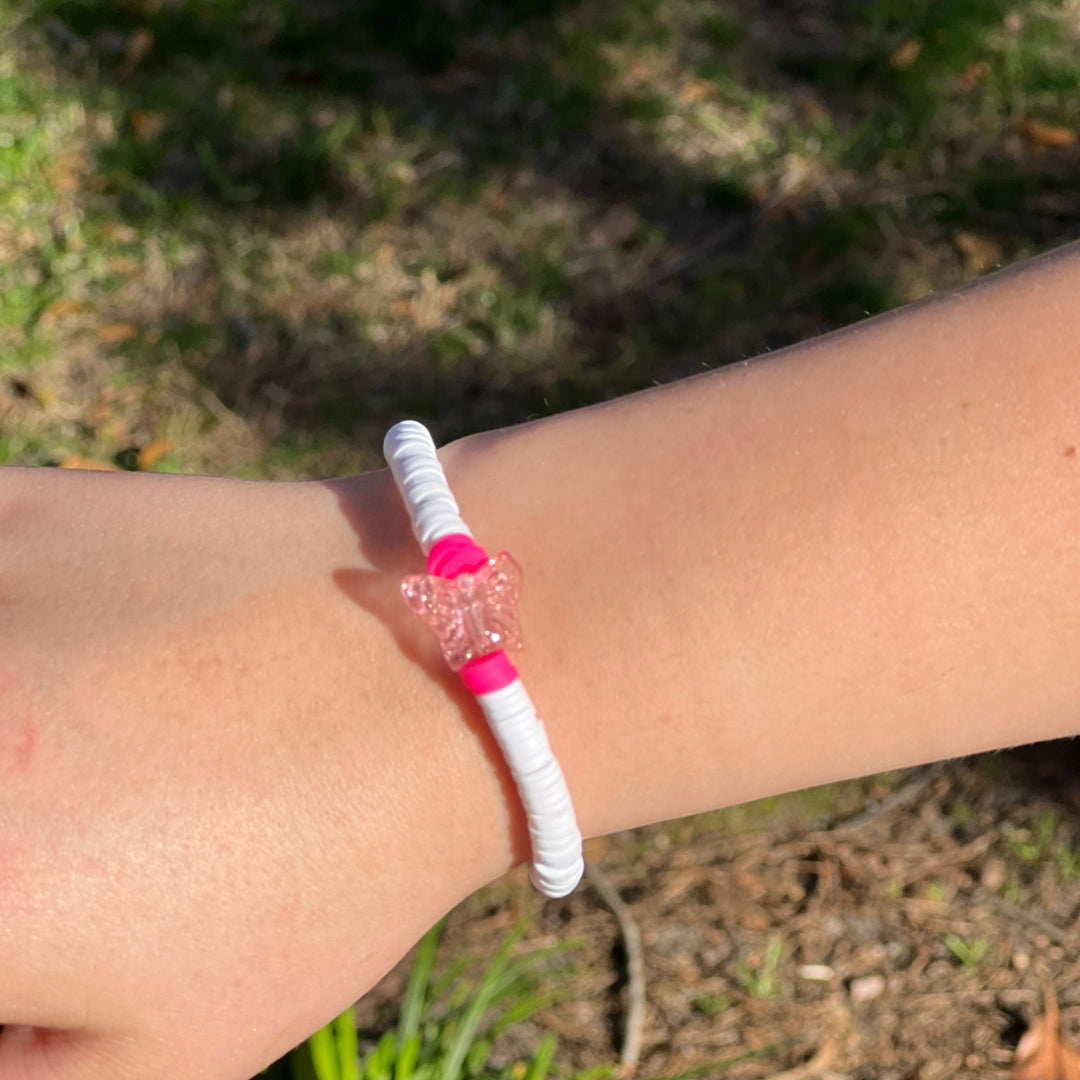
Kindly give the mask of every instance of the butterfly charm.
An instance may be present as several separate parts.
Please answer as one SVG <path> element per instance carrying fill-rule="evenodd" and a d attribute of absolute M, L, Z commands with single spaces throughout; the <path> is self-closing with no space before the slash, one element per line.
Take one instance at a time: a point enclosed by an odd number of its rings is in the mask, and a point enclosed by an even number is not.
<path fill-rule="evenodd" d="M 452 579 L 428 575 L 410 575 L 403 579 L 401 589 L 404 599 L 438 636 L 445 660 L 453 670 L 458 670 L 472 659 L 502 650 L 516 650 L 522 647 L 520 626 L 515 607 L 521 591 L 523 577 L 520 567 L 506 552 L 490 558 L 474 573 L 465 572 Z"/>

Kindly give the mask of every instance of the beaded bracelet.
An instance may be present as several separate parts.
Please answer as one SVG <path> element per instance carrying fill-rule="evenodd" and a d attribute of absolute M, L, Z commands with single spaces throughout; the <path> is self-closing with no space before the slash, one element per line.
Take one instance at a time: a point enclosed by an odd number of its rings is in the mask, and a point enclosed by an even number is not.
<path fill-rule="evenodd" d="M 416 421 L 403 421 L 390 429 L 384 441 L 384 454 L 411 519 L 413 531 L 427 559 L 428 574 L 406 576 L 400 588 L 407 603 L 438 636 L 445 659 L 476 698 L 506 760 L 525 809 L 532 846 L 530 877 L 536 889 L 551 897 L 565 897 L 577 884 L 583 872 L 582 841 L 566 782 L 541 721 L 506 650 L 523 646 L 515 608 L 523 577 L 517 563 L 505 552 L 491 558 L 474 540 L 451 493 L 428 430 Z"/>

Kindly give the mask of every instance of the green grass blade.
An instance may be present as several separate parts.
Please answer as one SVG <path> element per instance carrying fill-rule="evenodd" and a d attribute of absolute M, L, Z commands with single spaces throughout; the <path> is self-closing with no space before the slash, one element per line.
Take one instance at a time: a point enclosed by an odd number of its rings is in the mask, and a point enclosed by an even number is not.
<path fill-rule="evenodd" d="M 555 1035 L 551 1032 L 547 1032 L 542 1038 L 539 1046 L 526 1074 L 525 1080 L 545 1080 L 552 1061 L 557 1041 Z"/>
<path fill-rule="evenodd" d="M 566 994 L 558 992 L 530 995 L 507 1008 L 491 1026 L 491 1032 L 493 1036 L 497 1036 L 509 1028 L 528 1019 L 537 1012 L 562 1000 Z"/>
<path fill-rule="evenodd" d="M 415 1034 L 403 1043 L 399 1042 L 397 1058 L 395 1062 L 394 1074 L 395 1080 L 415 1080 L 415 1072 L 421 1046 L 421 1040 L 419 1034 Z"/>
<path fill-rule="evenodd" d="M 492 1051 L 492 1038 L 486 1034 L 475 1039 L 466 1055 L 464 1065 L 464 1072 L 466 1076 L 474 1077 L 481 1073 Z"/>
<path fill-rule="evenodd" d="M 333 1023 L 322 1028 L 309 1037 L 307 1043 L 316 1080 L 341 1080 L 338 1068 L 338 1062 Z"/>
<path fill-rule="evenodd" d="M 441 920 L 425 935 L 420 944 L 404 997 L 398 1027 L 399 1048 L 403 1046 L 418 1033 L 433 969 L 439 939 L 444 924 Z M 404 1080 L 403 1076 L 396 1072 L 396 1080 Z"/>
<path fill-rule="evenodd" d="M 439 1080 L 458 1080 L 466 1057 L 473 1043 L 481 1021 L 497 995 L 505 969 L 510 960 L 510 952 L 522 932 L 519 925 L 509 936 L 497 952 L 465 1010 L 438 1074 Z"/>
<path fill-rule="evenodd" d="M 312 1055 L 309 1043 L 306 1041 L 288 1055 L 287 1062 L 289 1080 L 318 1080 L 312 1061 Z"/>
<path fill-rule="evenodd" d="M 340 1015 L 332 1024 L 340 1080 L 361 1080 L 359 1062 L 359 1053 L 358 1040 L 352 1007 Z"/>
<path fill-rule="evenodd" d="M 367 1057 L 365 1062 L 364 1073 L 365 1080 L 389 1080 L 396 1057 L 397 1044 L 396 1033 L 388 1030 L 381 1038 L 375 1048 Z"/>
<path fill-rule="evenodd" d="M 514 989 L 514 985 L 535 968 L 540 966 L 546 961 L 559 957 L 568 952 L 581 947 L 582 943 L 581 938 L 536 949 L 514 959 L 507 966 L 501 977 L 495 995 L 495 1000 L 501 1000 L 506 994 Z"/>
<path fill-rule="evenodd" d="M 452 960 L 445 970 L 432 982 L 429 994 L 430 1001 L 437 1001 L 447 994 L 451 986 L 458 981 L 468 968 L 470 963 L 469 956 L 461 955 Z"/>

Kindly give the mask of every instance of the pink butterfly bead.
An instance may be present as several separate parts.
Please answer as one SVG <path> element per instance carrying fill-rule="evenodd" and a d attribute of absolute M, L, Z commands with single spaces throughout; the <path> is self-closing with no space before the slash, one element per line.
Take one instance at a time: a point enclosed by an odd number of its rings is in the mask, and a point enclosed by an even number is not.
<path fill-rule="evenodd" d="M 428 575 L 409 575 L 402 581 L 401 590 L 406 601 L 437 635 L 446 661 L 453 670 L 458 670 L 472 659 L 502 650 L 516 650 L 522 647 L 520 626 L 515 608 L 522 586 L 522 570 L 509 555 L 504 552 L 488 559 L 476 572 L 465 572 L 451 579 Z"/>

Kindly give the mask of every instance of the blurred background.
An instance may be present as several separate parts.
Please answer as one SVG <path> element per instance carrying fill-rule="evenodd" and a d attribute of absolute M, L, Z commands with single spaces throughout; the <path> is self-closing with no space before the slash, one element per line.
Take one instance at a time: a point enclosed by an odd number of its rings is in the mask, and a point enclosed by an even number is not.
<path fill-rule="evenodd" d="M 38 464 L 82 460 L 131 468 L 279 477 L 326 475 L 375 466 L 383 429 L 406 413 L 428 421 L 441 439 L 578 406 L 776 348 L 959 283 L 1079 234 L 1080 6 L 1007 0 L 504 0 L 123 0 L 5 0 L 0 5 L 0 461 Z"/>
<path fill-rule="evenodd" d="M 1080 0 L 146 0 L 0 0 L 0 462 L 275 478 L 324 477 L 377 467 L 385 427 L 406 415 L 425 420 L 442 440 L 579 406 L 773 350 L 955 285 L 1080 236 Z M 1080 1026 L 1080 803 L 1070 751 L 1061 747 L 890 776 L 614 837 L 589 850 L 643 932 L 647 984 L 640 1075 L 924 1080 L 1003 1075 L 1024 1024 L 1043 1010 L 1043 988 L 1057 985 L 1066 1025 Z M 446 927 L 447 953 L 492 957 L 521 916 L 531 949 L 583 935 L 569 981 L 524 991 L 511 1015 L 462 1066 L 464 1077 L 541 1080 L 546 1070 L 595 1079 L 612 1076 L 629 1020 L 625 928 L 594 887 L 546 904 L 516 875 L 464 904 Z M 358 1009 L 367 1080 L 407 1074 L 372 1054 L 399 1015 L 408 962 Z"/>

